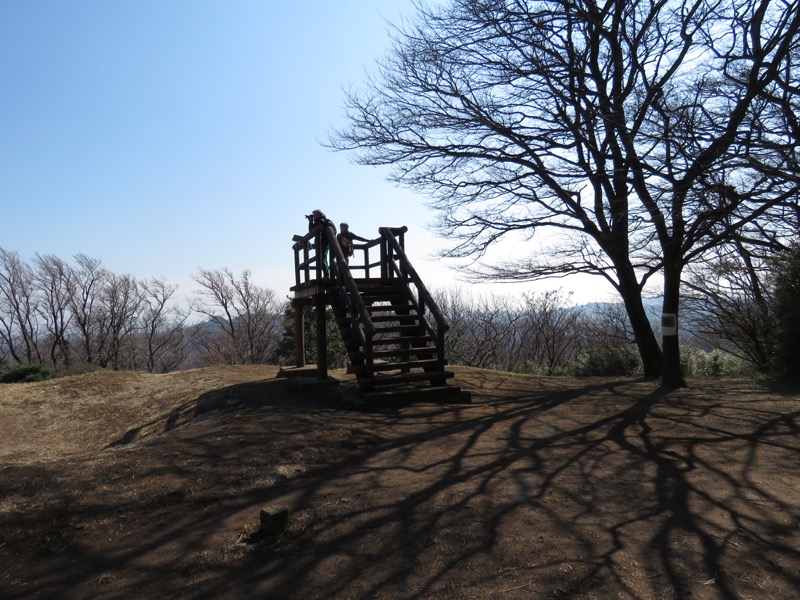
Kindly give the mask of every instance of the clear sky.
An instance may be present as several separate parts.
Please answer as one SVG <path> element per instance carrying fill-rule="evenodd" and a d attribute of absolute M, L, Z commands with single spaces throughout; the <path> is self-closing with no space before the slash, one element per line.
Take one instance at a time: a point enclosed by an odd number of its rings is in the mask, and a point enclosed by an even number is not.
<path fill-rule="evenodd" d="M 67 260 L 78 252 L 100 260 L 109 270 L 142 278 L 163 277 L 186 292 L 199 268 L 252 271 L 255 281 L 284 297 L 293 283 L 291 235 L 308 231 L 303 216 L 318 207 L 337 223 L 345 219 L 359 236 L 376 237 L 378 226 L 409 226 L 405 245 L 413 263 L 433 290 L 455 283 L 456 274 L 432 256 L 443 244 L 425 228 L 434 218 L 423 198 L 385 181 L 386 171 L 351 164 L 348 156 L 322 147 L 331 129 L 342 124 L 343 88 L 361 82 L 389 46 L 388 26 L 414 14 L 412 0 L 349 0 L 300 2 L 261 0 L 4 0 L 0 2 L 0 246 L 30 260 L 37 254 L 52 254 Z M 499 293 L 514 293 L 520 286 L 499 287 Z M 578 298 L 591 288 L 577 286 Z M 568 287 L 557 281 L 546 287 Z"/>

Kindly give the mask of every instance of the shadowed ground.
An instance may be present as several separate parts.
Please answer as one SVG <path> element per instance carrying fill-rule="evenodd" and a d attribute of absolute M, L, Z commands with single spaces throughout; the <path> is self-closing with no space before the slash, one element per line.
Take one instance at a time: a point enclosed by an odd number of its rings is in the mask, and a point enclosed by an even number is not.
<path fill-rule="evenodd" d="M 221 367 L 164 375 L 101 372 L 48 382 L 0 386 L 0 598 L 328 598 L 437 599 L 626 598 L 793 599 L 800 588 L 800 395 L 781 393 L 747 381 L 691 382 L 691 388 L 663 394 L 654 382 L 537 378 L 456 367 L 456 383 L 472 393 L 472 404 L 353 408 L 354 383 L 341 371 L 327 382 L 280 380 L 271 367 Z M 259 531 L 259 511 L 266 505 L 288 507 L 289 525 L 277 535 Z"/>

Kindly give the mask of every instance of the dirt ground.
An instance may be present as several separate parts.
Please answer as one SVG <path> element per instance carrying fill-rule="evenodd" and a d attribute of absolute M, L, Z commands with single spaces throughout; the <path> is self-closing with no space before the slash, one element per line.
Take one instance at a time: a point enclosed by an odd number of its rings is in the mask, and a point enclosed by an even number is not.
<path fill-rule="evenodd" d="M 336 371 L 328 381 L 279 379 L 272 367 L 218 367 L 164 375 L 98 372 L 40 383 L 0 385 L 0 598 L 377 599 L 800 599 L 800 393 L 773 390 L 749 381 L 692 381 L 689 388 L 664 394 L 654 382 L 537 378 L 456 367 L 456 383 L 472 393 L 471 404 L 355 407 L 352 377 Z M 287 525 L 275 534 L 260 528 L 261 509 L 290 511 Z"/>

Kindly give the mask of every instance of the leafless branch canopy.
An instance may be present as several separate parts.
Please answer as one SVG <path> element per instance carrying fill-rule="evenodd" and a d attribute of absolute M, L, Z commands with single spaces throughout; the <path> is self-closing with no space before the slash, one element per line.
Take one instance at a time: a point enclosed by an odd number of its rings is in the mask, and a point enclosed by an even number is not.
<path fill-rule="evenodd" d="M 457 0 L 440 7 L 419 6 L 419 18 L 404 30 L 396 30 L 393 48 L 367 86 L 347 93 L 348 128 L 335 132 L 329 144 L 336 149 L 354 151 L 358 163 L 393 166 L 392 179 L 431 196 L 440 234 L 455 242 L 446 255 L 480 260 L 501 239 L 531 239 L 546 231 L 557 232 L 557 246 L 542 244 L 546 251 L 475 269 L 480 276 L 502 279 L 533 279 L 584 271 L 619 280 L 620 270 L 633 266 L 642 285 L 669 259 L 685 265 L 741 228 L 762 220 L 779 219 L 788 202 L 796 207 L 798 188 L 798 1 L 772 0 L 614 0 L 607 2 L 560 0 Z"/>

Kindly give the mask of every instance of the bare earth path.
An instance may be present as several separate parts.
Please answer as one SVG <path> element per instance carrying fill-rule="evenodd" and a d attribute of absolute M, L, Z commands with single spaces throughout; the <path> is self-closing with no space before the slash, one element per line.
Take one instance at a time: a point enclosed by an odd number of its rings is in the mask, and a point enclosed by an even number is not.
<path fill-rule="evenodd" d="M 632 598 L 643 599 L 800 599 L 800 396 L 741 381 L 693 381 L 689 389 L 663 394 L 653 382 L 535 378 L 456 367 L 457 383 L 473 393 L 470 405 L 420 404 L 364 410 L 350 408 L 353 380 L 341 371 L 327 384 L 277 379 L 275 367 L 219 367 L 165 375 L 99 372 L 35 384 L 0 385 L 0 598 L 82 599 L 125 598 L 446 599 Z M 259 510 L 270 504 L 289 508 L 289 524 L 279 533 L 265 536 L 259 529 Z"/>

